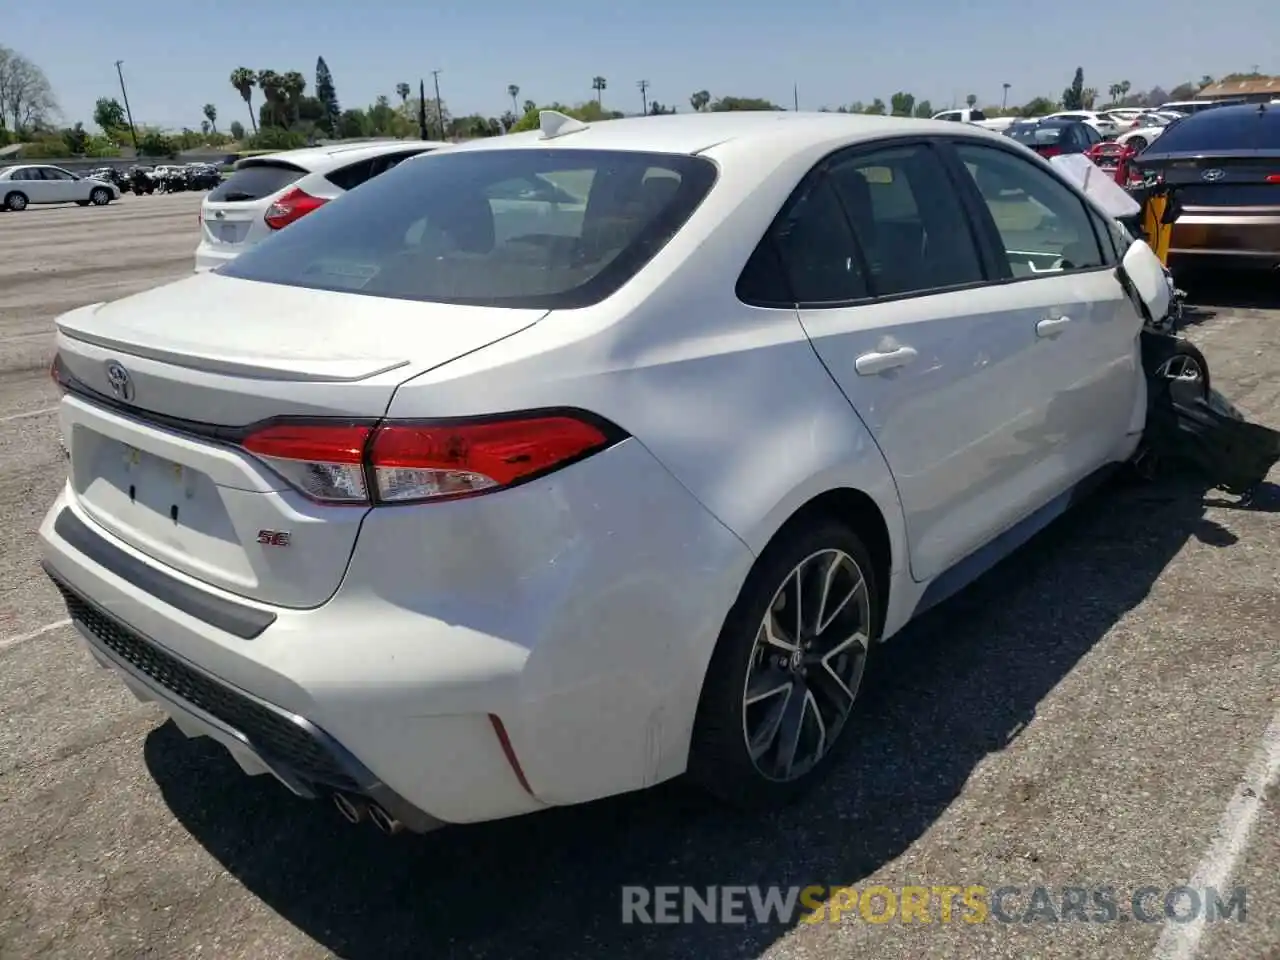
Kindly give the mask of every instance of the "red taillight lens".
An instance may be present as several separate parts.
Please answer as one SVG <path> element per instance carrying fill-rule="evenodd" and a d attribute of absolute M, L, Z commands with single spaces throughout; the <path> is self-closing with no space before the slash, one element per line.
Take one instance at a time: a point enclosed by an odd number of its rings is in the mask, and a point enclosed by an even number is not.
<path fill-rule="evenodd" d="M 326 203 L 325 199 L 312 196 L 297 188 L 293 188 L 270 205 L 264 216 L 265 223 L 272 229 L 282 229 Z"/>
<path fill-rule="evenodd" d="M 352 425 L 276 424 L 254 432 L 241 444 L 311 500 L 335 504 L 401 504 L 440 500 L 500 490 L 556 470 L 611 445 L 620 436 L 614 428 L 569 413 L 442 423 L 391 422 L 378 425 Z"/>
<path fill-rule="evenodd" d="M 1265 182 L 1269 184 L 1280 184 L 1280 174 L 1273 174 L 1267 176 Z"/>
<path fill-rule="evenodd" d="M 1046 146 L 1038 148 L 1039 155 L 1048 158 L 1063 154 L 1061 148 L 1054 146 Z"/>
<path fill-rule="evenodd" d="M 544 416 L 454 425 L 389 424 L 377 429 L 369 452 L 380 502 L 412 502 L 477 493 L 510 486 L 572 462 L 607 446 L 611 440 L 603 429 L 572 416 Z"/>
<path fill-rule="evenodd" d="M 54 384 L 60 391 L 65 392 L 68 388 L 68 377 L 60 355 L 56 353 L 51 364 L 49 372 L 50 377 Z"/>

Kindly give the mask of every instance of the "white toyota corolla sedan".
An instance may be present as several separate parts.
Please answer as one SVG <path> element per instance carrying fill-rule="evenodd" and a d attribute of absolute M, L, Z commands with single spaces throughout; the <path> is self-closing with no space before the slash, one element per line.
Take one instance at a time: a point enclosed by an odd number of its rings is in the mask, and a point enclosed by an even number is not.
<path fill-rule="evenodd" d="M 836 761 L 874 645 L 1014 550 L 1105 471 L 1132 456 L 1144 430 L 1146 389 L 1137 346 L 1143 306 L 1159 314 L 1168 294 L 1158 262 L 1046 162 L 1008 139 L 966 124 L 837 114 L 747 113 L 636 118 L 586 125 L 548 111 L 541 129 L 412 159 L 316 211 L 217 270 L 59 318 L 55 363 L 70 478 L 41 528 L 44 561 L 91 653 L 189 734 L 219 740 L 243 766 L 390 831 L 502 818 L 633 790 L 685 773 L 726 799 L 759 807 L 788 800 Z"/>

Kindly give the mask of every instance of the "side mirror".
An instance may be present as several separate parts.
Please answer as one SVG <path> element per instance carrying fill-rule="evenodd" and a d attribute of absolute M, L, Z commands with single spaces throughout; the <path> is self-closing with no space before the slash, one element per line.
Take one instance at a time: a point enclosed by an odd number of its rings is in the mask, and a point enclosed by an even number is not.
<path fill-rule="evenodd" d="M 1121 263 L 1122 283 L 1125 278 L 1145 309 L 1144 320 L 1150 323 L 1163 318 L 1169 310 L 1171 299 L 1170 284 L 1162 264 L 1150 247 L 1144 241 L 1135 241 L 1128 249 Z"/>

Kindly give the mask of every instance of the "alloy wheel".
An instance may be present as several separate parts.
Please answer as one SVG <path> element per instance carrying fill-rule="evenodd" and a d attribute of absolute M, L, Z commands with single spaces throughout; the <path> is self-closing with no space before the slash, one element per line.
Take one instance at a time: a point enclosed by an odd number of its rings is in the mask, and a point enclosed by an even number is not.
<path fill-rule="evenodd" d="M 871 632 L 869 587 L 856 561 L 842 550 L 830 549 L 812 554 L 794 567 L 778 588 L 756 633 L 743 692 L 743 734 L 751 761 L 760 775 L 775 782 L 792 782 L 812 770 L 831 749 L 852 711 L 865 666 Z"/>
<path fill-rule="evenodd" d="M 1184 354 L 1178 354 L 1165 361 L 1157 370 L 1157 375 L 1168 379 L 1192 382 L 1202 381 L 1204 378 L 1202 369 L 1195 357 Z"/>

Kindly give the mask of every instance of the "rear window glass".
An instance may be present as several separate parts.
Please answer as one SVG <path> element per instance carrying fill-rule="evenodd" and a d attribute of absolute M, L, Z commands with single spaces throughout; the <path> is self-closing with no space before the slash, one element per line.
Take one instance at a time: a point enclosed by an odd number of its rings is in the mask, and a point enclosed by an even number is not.
<path fill-rule="evenodd" d="M 1044 145 L 1056 143 L 1060 140 L 1065 129 L 1065 125 L 1038 125 L 1023 127 L 1014 126 L 1007 131 L 1007 135 L 1018 142 L 1029 145 Z"/>
<path fill-rule="evenodd" d="M 217 272 L 242 279 L 418 301 L 564 310 L 602 301 L 635 274 L 681 228 L 714 183 L 718 171 L 710 160 L 686 155 L 573 149 L 494 149 L 439 154 L 401 164 L 251 248 Z"/>
<path fill-rule="evenodd" d="M 1247 105 L 1203 110 L 1168 127 L 1156 143 L 1159 153 L 1213 153 L 1225 151 L 1264 149 L 1280 149 L 1280 110 L 1260 110 L 1256 107 Z"/>
<path fill-rule="evenodd" d="M 984 112 L 978 109 L 970 110 L 970 120 L 977 121 L 981 121 L 986 119 Z"/>
<path fill-rule="evenodd" d="M 259 200 L 276 193 L 304 176 L 306 171 L 291 165 L 278 163 L 274 164 L 253 164 L 234 171 L 229 178 L 207 195 L 210 202 L 249 202 Z"/>

